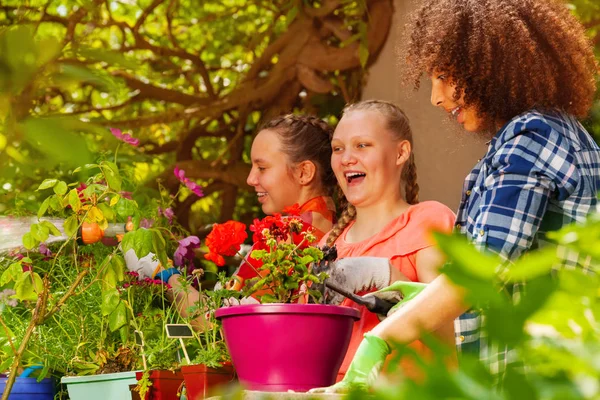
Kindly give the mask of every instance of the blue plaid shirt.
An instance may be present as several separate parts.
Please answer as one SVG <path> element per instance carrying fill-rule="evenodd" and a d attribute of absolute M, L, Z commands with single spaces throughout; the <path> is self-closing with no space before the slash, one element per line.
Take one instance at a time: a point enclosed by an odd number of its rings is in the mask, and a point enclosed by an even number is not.
<path fill-rule="evenodd" d="M 457 215 L 456 229 L 467 236 L 477 247 L 494 251 L 509 261 L 517 258 L 527 251 L 544 244 L 544 234 L 572 222 L 585 220 L 586 216 L 597 207 L 597 194 L 600 189 L 600 148 L 575 118 L 563 113 L 542 113 L 534 110 L 518 116 L 507 123 L 491 140 L 485 157 L 478 162 L 465 180 L 463 192 Z M 470 311 L 455 321 L 456 343 L 459 352 L 479 352 L 481 359 L 488 364 L 492 373 L 500 373 L 513 356 L 508 349 L 491 348 L 480 331 L 484 318 L 478 312 Z M 577 255 L 562 248 L 561 258 L 565 267 L 589 269 L 590 259 L 581 260 Z M 517 296 L 520 291 L 519 284 L 513 288 L 513 296 Z"/>

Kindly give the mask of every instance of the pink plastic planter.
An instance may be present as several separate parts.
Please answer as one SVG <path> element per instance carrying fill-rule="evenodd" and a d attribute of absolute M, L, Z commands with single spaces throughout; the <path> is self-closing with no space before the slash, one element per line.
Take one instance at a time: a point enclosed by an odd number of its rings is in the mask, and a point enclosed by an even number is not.
<path fill-rule="evenodd" d="M 354 322 L 359 319 L 359 312 L 353 308 L 338 306 L 310 304 L 267 304 L 263 305 L 243 305 L 218 309 L 215 316 L 222 320 L 224 337 L 241 384 L 250 390 L 271 391 L 284 391 L 291 390 L 303 392 L 315 387 L 329 386 L 335 383 L 336 377 L 348 347 Z"/>

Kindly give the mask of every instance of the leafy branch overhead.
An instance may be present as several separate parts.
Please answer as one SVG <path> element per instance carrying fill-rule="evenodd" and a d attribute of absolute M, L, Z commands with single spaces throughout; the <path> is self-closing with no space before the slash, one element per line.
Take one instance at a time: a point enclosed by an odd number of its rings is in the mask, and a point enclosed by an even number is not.
<path fill-rule="evenodd" d="M 131 130 L 133 137 L 140 139 L 139 152 L 129 151 L 134 160 L 158 164 L 146 177 L 150 182 L 159 178 L 168 189 L 178 185 L 171 172 L 174 164 L 186 170 L 189 178 L 199 180 L 206 186 L 205 194 L 218 193 L 219 219 L 231 219 L 249 169 L 245 155 L 252 135 L 260 122 L 277 115 L 295 110 L 316 113 L 324 117 L 335 115 L 345 103 L 359 98 L 366 67 L 380 50 L 389 32 L 393 11 L 392 0 L 252 1 L 233 0 L 227 1 L 157 0 L 133 2 L 96 0 L 84 3 L 68 0 L 27 4 L 16 0 L 3 2 L 0 8 L 0 24 L 24 29 L 5 39 L 3 61 L 7 66 L 1 75 L 10 111 L 3 116 L 6 128 L 0 134 L 0 148 L 11 148 L 11 158 L 0 163 L 5 176 L 19 166 L 31 175 L 54 160 L 63 161 L 61 149 L 76 149 L 80 161 L 90 154 L 80 140 L 82 131 L 103 150 L 115 144 L 101 127 Z M 180 220 L 187 225 L 190 208 L 196 201 L 182 199 L 176 212 Z M 50 122 L 54 128 L 50 139 L 41 134 Z M 23 161 L 39 153 L 43 156 L 27 167 Z M 26 51 L 38 61 L 28 65 Z M 80 121 L 89 121 L 94 125 L 82 127 Z M 26 117 L 32 109 L 36 118 Z M 65 131 L 78 132 L 70 137 Z M 16 142 L 26 146 L 10 146 Z"/>

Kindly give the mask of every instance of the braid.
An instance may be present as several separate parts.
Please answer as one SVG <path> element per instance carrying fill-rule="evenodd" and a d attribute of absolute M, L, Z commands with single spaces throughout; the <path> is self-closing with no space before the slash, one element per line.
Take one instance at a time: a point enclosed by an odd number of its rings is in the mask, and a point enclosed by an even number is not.
<path fill-rule="evenodd" d="M 419 190 L 419 186 L 417 182 L 417 178 L 416 165 L 414 159 L 414 153 L 411 153 L 409 159 L 405 165 L 403 171 L 405 186 L 405 196 L 407 203 L 412 205 L 419 203 L 418 194 Z"/>
<path fill-rule="evenodd" d="M 335 242 L 350 222 L 355 219 L 356 215 L 356 210 L 354 206 L 350 204 L 348 204 L 337 222 L 330 232 L 327 238 L 326 243 L 327 246 L 332 247 Z"/>
<path fill-rule="evenodd" d="M 336 186 L 337 182 L 331 166 L 331 156 L 332 152 L 330 143 L 333 135 L 333 128 L 326 122 L 318 117 L 307 115 L 303 115 L 288 114 L 273 119 L 262 125 L 259 131 L 267 129 L 274 130 L 278 133 L 282 141 L 283 150 L 292 164 L 297 164 L 303 161 L 311 161 L 316 165 L 318 182 L 323 190 L 328 194 L 332 194 L 333 190 Z"/>

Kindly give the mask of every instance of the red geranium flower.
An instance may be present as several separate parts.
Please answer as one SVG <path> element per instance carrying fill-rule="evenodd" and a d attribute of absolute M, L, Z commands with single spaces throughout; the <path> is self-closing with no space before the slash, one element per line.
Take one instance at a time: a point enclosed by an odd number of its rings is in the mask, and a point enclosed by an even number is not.
<path fill-rule="evenodd" d="M 223 224 L 214 224 L 211 232 L 206 239 L 206 244 L 210 252 L 203 257 L 208 260 L 212 261 L 219 266 L 226 264 L 222 256 L 234 256 L 240 249 L 241 244 L 246 240 L 247 236 L 246 227 L 243 223 L 235 221 L 229 221 Z"/>
<path fill-rule="evenodd" d="M 257 219 L 254 220 L 250 228 L 253 233 L 253 243 L 264 243 L 266 239 L 263 234 L 264 229 L 268 229 L 271 236 L 277 240 L 286 240 L 289 233 L 289 227 L 282 218 L 281 214 L 276 213 L 271 216 L 267 216 L 261 220 Z"/>

